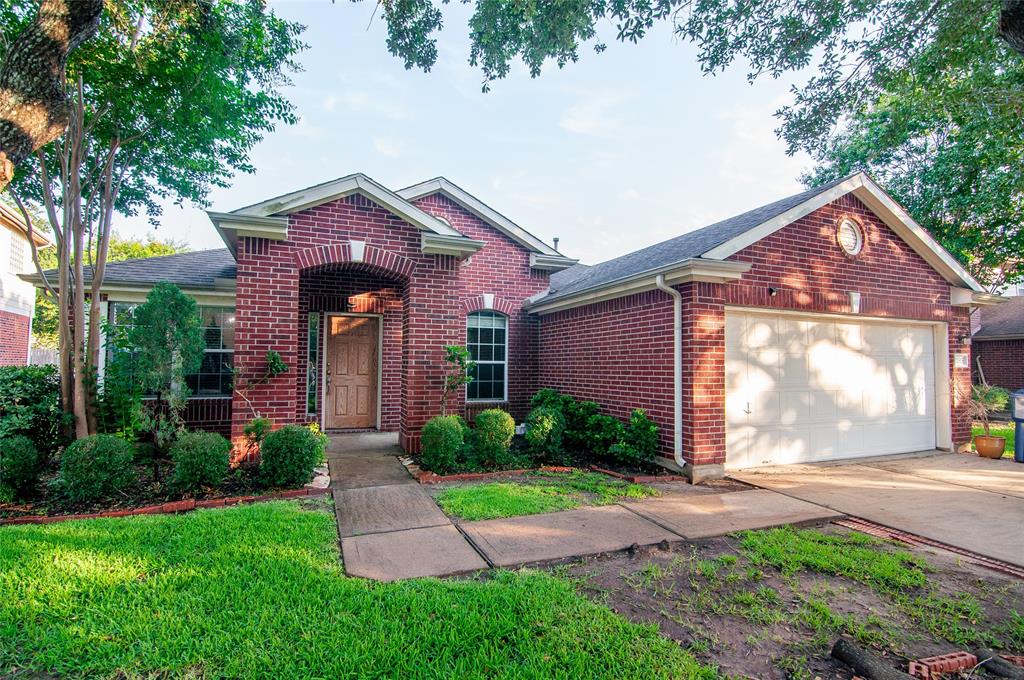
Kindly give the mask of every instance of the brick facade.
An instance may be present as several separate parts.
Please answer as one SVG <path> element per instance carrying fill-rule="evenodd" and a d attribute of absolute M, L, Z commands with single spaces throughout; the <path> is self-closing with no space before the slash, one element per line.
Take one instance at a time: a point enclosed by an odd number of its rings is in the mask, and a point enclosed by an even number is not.
<path fill-rule="evenodd" d="M 521 310 L 524 299 L 547 288 L 548 274 L 530 269 L 530 252 L 442 195 L 426 196 L 415 203 L 423 210 L 444 218 L 466 236 L 487 242 L 481 250 L 463 261 L 452 256 L 422 254 L 420 230 L 359 194 L 290 214 L 287 241 L 240 237 L 237 257 L 235 363 L 244 379 L 262 375 L 267 351 L 278 351 L 291 370 L 246 393 L 253 406 L 251 410 L 237 394 L 234 400 L 232 434 L 237 440 L 254 409 L 278 424 L 319 420 L 319 414 L 306 414 L 307 329 L 309 312 L 359 312 L 380 314 L 383 322 L 381 401 L 381 429 L 398 431 L 405 450 L 417 451 L 421 426 L 438 412 L 445 345 L 466 343 L 466 315 L 491 301 L 491 308 L 508 315 L 509 403 L 497 403 L 522 418 L 528 397 L 536 389 L 536 321 Z M 362 261 L 354 261 L 351 240 L 364 243 Z M 457 413 L 466 409 L 460 394 L 450 408 Z"/>
<path fill-rule="evenodd" d="M 972 363 L 976 381 L 980 383 L 980 376 L 977 370 L 977 362 L 981 363 L 985 379 L 989 384 L 1006 388 L 1013 391 L 1024 388 L 1024 339 L 1019 338 L 999 339 L 989 339 L 983 340 L 975 338 L 972 348 L 976 361 Z"/>
<path fill-rule="evenodd" d="M 21 314 L 0 310 L 0 366 L 12 366 L 27 365 L 28 357 L 31 328 L 31 318 Z"/>
<path fill-rule="evenodd" d="M 725 458 L 725 384 L 724 380 L 725 312 L 730 307 L 851 314 L 849 291 L 861 293 L 860 315 L 948 323 L 953 440 L 957 445 L 970 439 L 970 421 L 966 406 L 970 388 L 970 369 L 953 368 L 953 353 L 970 351 L 961 339 L 969 335 L 968 309 L 950 305 L 950 284 L 856 198 L 848 194 L 739 251 L 728 259 L 753 265 L 738 281 L 727 283 L 689 283 L 677 287 L 683 297 L 683 455 L 694 465 L 722 464 Z M 540 384 L 599 402 L 610 413 L 623 418 L 632 408 L 645 408 L 661 427 L 660 455 L 672 457 L 672 303 L 667 293 L 652 291 L 542 316 L 540 334 Z M 835 243 L 836 224 L 846 216 L 861 224 L 866 240 L 858 257 L 847 257 Z"/>

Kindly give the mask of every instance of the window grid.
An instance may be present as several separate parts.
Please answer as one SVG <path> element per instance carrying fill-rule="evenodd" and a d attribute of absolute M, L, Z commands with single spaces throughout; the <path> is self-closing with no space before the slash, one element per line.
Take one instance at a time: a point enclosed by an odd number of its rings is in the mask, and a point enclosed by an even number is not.
<path fill-rule="evenodd" d="M 318 387 L 317 375 L 319 351 L 319 313 L 309 313 L 308 322 L 307 345 L 307 376 L 306 413 L 310 415 L 317 413 Z"/>
<path fill-rule="evenodd" d="M 25 268 L 25 246 L 26 244 L 18 234 L 12 232 L 10 235 L 10 258 L 9 262 L 10 268 L 10 273 L 17 275 L 23 273 Z"/>
<path fill-rule="evenodd" d="M 467 401 L 505 401 L 507 397 L 507 317 L 499 313 L 490 311 L 472 312 L 467 318 L 467 347 L 471 358 L 476 364 L 469 373 L 472 380 L 467 386 Z"/>

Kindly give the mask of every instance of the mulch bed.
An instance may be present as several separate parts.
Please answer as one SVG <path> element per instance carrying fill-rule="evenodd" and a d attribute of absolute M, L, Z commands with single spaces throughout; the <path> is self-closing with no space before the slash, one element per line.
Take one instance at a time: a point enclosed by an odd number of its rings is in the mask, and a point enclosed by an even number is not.
<path fill-rule="evenodd" d="M 451 482 L 484 480 L 494 478 L 523 475 L 538 472 L 557 472 L 592 471 L 634 483 L 644 484 L 662 482 L 689 482 L 686 476 L 672 474 L 666 470 L 662 473 L 639 473 L 635 471 L 620 472 L 603 467 L 593 465 L 577 467 L 565 466 L 543 466 L 519 469 L 484 472 L 439 475 L 431 471 L 420 468 L 412 458 L 400 457 L 401 462 L 419 484 L 430 485 Z"/>

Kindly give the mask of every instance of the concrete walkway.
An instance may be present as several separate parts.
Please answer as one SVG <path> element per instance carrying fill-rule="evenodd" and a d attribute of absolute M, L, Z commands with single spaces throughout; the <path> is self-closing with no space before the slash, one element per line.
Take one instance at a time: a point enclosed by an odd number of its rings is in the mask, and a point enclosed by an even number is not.
<path fill-rule="evenodd" d="M 738 530 L 825 520 L 841 515 L 821 506 L 762 489 L 721 493 L 681 484 L 659 498 L 602 507 L 587 507 L 563 512 L 456 524 L 443 514 L 429 494 L 411 478 L 396 456 L 401 453 L 392 434 L 334 435 L 327 451 L 344 565 L 349 575 L 385 581 L 428 576 L 446 576 L 495 567 L 511 567 L 622 550 L 635 545 L 646 546 L 722 534 Z"/>

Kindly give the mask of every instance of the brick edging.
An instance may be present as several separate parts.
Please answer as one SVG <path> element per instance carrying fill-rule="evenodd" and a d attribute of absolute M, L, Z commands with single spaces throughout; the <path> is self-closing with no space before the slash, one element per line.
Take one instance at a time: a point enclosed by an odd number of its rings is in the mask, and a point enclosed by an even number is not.
<path fill-rule="evenodd" d="M 49 516 L 39 515 L 0 519 L 0 525 L 39 524 L 46 524 L 77 520 L 104 518 L 113 518 L 142 515 L 175 514 L 200 509 L 214 508 L 267 501 L 324 495 L 331 492 L 330 488 L 322 488 L 304 487 L 304 488 L 259 495 L 240 496 L 202 500 L 182 500 L 130 509 L 78 514 Z"/>

